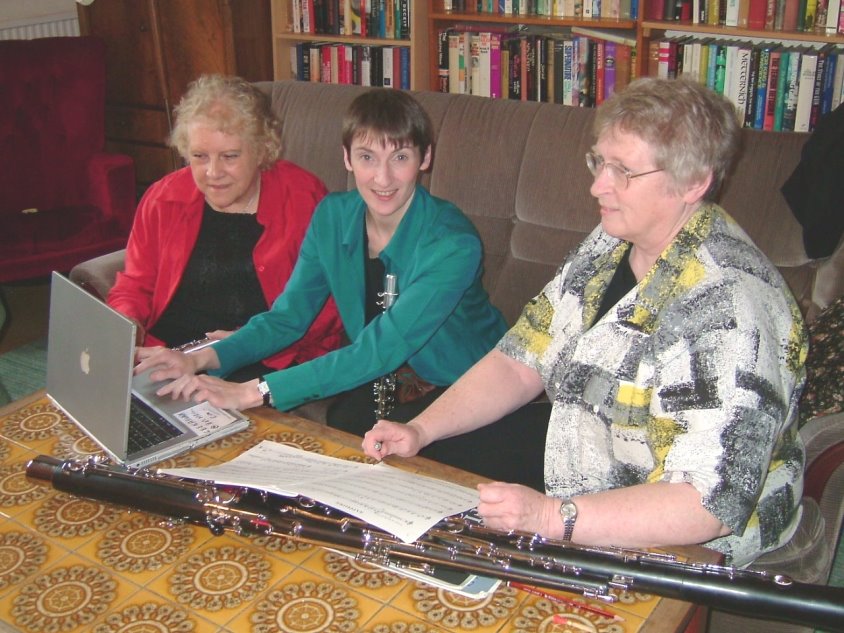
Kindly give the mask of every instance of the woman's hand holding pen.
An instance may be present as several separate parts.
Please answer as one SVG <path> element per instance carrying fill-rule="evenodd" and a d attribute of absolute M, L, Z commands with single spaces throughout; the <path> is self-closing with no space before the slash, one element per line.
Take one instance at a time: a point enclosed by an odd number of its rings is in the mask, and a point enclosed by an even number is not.
<path fill-rule="evenodd" d="M 375 459 L 380 460 L 389 455 L 396 455 L 404 457 L 410 457 L 416 455 L 426 444 L 419 427 L 412 423 L 404 424 L 397 423 L 386 420 L 379 420 L 364 436 L 362 447 L 366 455 Z"/>

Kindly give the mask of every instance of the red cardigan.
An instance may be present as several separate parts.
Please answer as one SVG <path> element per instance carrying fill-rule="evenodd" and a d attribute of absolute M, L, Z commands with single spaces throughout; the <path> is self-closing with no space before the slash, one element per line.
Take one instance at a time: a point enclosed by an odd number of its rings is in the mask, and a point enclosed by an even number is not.
<path fill-rule="evenodd" d="M 107 303 L 123 314 L 138 321 L 149 331 L 155 324 L 174 295 L 198 236 L 205 199 L 198 189 L 188 168 L 183 168 L 166 176 L 151 186 L 140 201 L 127 247 L 124 272 L 119 273 L 107 299 Z M 316 176 L 288 161 L 280 161 L 262 173 L 261 190 L 257 219 L 265 228 L 253 251 L 254 265 L 268 308 L 283 289 L 296 262 L 301 244 L 316 205 L 327 193 L 325 186 Z M 342 327 L 332 298 L 326 305 L 303 338 L 263 362 L 271 367 L 278 369 L 310 360 L 340 346 Z M 161 341 L 147 333 L 145 345 L 162 345 Z"/>

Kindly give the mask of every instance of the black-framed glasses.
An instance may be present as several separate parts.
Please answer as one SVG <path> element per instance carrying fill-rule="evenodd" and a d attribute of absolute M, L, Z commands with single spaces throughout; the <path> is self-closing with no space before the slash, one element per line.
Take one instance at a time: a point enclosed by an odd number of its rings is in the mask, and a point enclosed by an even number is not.
<path fill-rule="evenodd" d="M 587 166 L 593 177 L 597 178 L 602 170 L 606 170 L 610 177 L 613 185 L 620 190 L 627 189 L 631 180 L 643 176 L 663 171 L 665 169 L 658 169 L 637 173 L 633 173 L 628 169 L 616 163 L 608 162 L 601 156 L 593 152 L 587 152 L 585 156 Z"/>

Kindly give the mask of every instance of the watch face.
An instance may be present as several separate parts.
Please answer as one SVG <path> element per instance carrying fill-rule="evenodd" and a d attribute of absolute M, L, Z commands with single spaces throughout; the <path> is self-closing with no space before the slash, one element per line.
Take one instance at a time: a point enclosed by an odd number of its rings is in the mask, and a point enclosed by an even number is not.
<path fill-rule="evenodd" d="M 571 519 L 577 517 L 577 509 L 574 503 L 570 501 L 561 503 L 563 504 L 560 507 L 560 512 L 561 516 L 565 519 Z"/>

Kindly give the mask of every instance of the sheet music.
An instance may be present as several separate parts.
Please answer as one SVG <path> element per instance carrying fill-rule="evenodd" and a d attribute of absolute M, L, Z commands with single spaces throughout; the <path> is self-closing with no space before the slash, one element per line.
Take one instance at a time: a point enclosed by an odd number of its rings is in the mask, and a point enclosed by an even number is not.
<path fill-rule="evenodd" d="M 220 484 L 244 486 L 287 496 L 303 495 L 349 514 L 389 532 L 406 542 L 413 542 L 444 517 L 459 513 L 478 506 L 478 492 L 474 489 L 421 475 L 406 472 L 383 463 L 372 465 L 325 456 L 283 444 L 265 440 L 225 464 L 204 468 L 180 468 L 160 469 L 159 472 L 180 477 L 214 481 Z"/>

